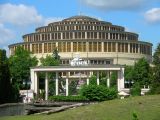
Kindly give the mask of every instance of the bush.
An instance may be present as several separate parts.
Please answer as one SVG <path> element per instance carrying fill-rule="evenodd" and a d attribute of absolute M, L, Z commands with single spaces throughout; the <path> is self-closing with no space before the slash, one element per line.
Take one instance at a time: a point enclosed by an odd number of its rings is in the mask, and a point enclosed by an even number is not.
<path fill-rule="evenodd" d="M 109 100 L 113 99 L 117 97 L 117 92 L 116 90 L 112 88 L 111 90 L 111 88 L 107 88 L 103 86 L 93 85 L 87 85 L 83 86 L 80 90 L 80 95 L 86 97 L 88 100 L 93 101 L 100 101 Z"/>
<path fill-rule="evenodd" d="M 84 101 L 88 101 L 88 99 L 86 97 L 82 96 L 51 96 L 50 95 L 49 100 L 59 101 L 68 102 L 77 102 Z"/>
<path fill-rule="evenodd" d="M 130 90 L 130 94 L 133 96 L 140 96 L 141 94 L 141 88 L 139 83 L 135 83 L 131 89 Z"/>
<path fill-rule="evenodd" d="M 139 120 L 137 114 L 135 112 L 131 115 L 133 116 L 132 120 Z"/>

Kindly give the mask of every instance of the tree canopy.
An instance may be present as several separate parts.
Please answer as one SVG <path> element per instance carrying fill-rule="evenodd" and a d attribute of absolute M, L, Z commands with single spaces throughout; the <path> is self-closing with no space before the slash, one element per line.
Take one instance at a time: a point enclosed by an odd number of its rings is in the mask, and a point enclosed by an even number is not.
<path fill-rule="evenodd" d="M 145 84 L 146 88 L 149 84 L 150 86 L 151 80 L 150 78 L 151 74 L 151 70 L 149 64 L 145 58 L 142 58 L 140 59 L 136 62 L 134 66 L 126 66 L 125 69 L 124 77 L 125 75 L 125 80 L 128 81 L 128 87 L 132 87 L 132 89 L 136 88 L 136 87 L 138 84 L 140 88 L 144 87 Z"/>
<path fill-rule="evenodd" d="M 58 52 L 56 48 L 55 50 L 54 50 L 52 55 L 48 55 L 44 58 L 42 58 L 44 57 L 40 58 L 41 66 L 56 66 L 60 64 L 60 55 L 59 57 Z"/>
<path fill-rule="evenodd" d="M 20 86 L 21 86 L 24 80 L 29 80 L 30 78 L 30 67 L 36 66 L 38 63 L 38 61 L 36 57 L 33 57 L 31 56 L 29 51 L 25 50 L 21 47 L 17 47 L 16 51 L 15 49 L 15 54 L 10 57 L 9 60 L 10 65 L 11 77 L 14 84 L 14 82 L 20 84 Z"/>
<path fill-rule="evenodd" d="M 0 103 L 12 102 L 11 101 L 11 85 L 10 76 L 9 67 L 8 58 L 6 56 L 6 52 L 5 50 L 1 50 L 0 48 Z"/>
<path fill-rule="evenodd" d="M 41 66 L 58 66 L 60 63 L 60 55 L 59 57 L 58 52 L 56 48 L 55 50 L 54 50 L 52 55 L 48 55 L 44 58 L 45 57 L 40 58 Z M 55 81 L 53 81 L 54 76 L 55 78 L 55 73 L 50 73 L 48 74 L 49 82 L 49 95 L 54 95 L 55 91 Z M 39 79 L 42 81 L 44 81 L 45 75 L 42 73 L 39 74 Z M 60 81 L 59 83 L 60 88 L 61 86 Z"/>
<path fill-rule="evenodd" d="M 150 67 L 149 64 L 145 58 L 141 58 L 137 63 L 135 63 L 134 69 L 134 73 L 133 78 L 134 82 L 139 82 L 141 86 L 145 85 L 149 85 L 150 84 L 149 75 L 150 71 Z"/>
<path fill-rule="evenodd" d="M 151 89 L 151 93 L 155 94 L 159 93 L 157 94 L 160 94 L 160 44 L 158 44 L 158 45 L 153 56 L 153 63 L 154 67 L 153 68 L 153 74 L 154 72 L 153 77 Z"/>

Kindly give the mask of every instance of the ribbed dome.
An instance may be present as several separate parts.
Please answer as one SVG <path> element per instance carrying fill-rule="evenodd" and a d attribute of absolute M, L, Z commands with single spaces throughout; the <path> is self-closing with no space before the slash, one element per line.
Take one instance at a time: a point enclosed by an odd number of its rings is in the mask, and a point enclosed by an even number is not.
<path fill-rule="evenodd" d="M 85 21 L 100 21 L 98 19 L 87 16 L 79 15 L 77 16 L 73 16 L 63 20 L 64 21 L 72 21 L 76 20 Z"/>

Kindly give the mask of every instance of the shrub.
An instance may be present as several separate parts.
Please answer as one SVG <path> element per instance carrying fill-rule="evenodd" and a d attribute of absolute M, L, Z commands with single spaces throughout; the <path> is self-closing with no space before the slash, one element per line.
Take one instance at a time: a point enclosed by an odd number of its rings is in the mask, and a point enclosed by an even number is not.
<path fill-rule="evenodd" d="M 51 96 L 50 95 L 49 100 L 59 101 L 68 102 L 77 102 L 84 101 L 88 101 L 88 99 L 86 97 L 82 96 Z"/>
<path fill-rule="evenodd" d="M 133 116 L 132 120 L 139 120 L 137 114 L 135 112 L 131 115 Z"/>
<path fill-rule="evenodd" d="M 117 92 L 116 90 L 112 88 L 112 89 L 104 87 L 105 86 L 91 85 L 87 85 L 83 86 L 80 90 L 80 95 L 85 97 L 91 101 L 100 101 L 109 100 L 113 99 L 117 97 Z"/>
<path fill-rule="evenodd" d="M 130 90 L 130 94 L 133 96 L 140 96 L 141 94 L 141 88 L 139 83 L 135 83 L 131 89 Z"/>

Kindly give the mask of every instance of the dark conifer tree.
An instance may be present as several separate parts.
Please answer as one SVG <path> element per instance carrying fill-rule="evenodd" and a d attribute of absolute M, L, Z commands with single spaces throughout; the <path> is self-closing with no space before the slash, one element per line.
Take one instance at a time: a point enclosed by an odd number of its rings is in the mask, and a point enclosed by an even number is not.
<path fill-rule="evenodd" d="M 156 94 L 160 94 L 160 42 L 157 47 L 153 56 L 153 66 L 154 64 L 153 71 L 153 77 L 151 89 L 151 93 Z"/>
<path fill-rule="evenodd" d="M 4 103 L 11 102 L 11 85 L 10 76 L 9 67 L 8 58 L 6 56 L 6 51 L 4 50 L 0 50 L 0 103 Z"/>

